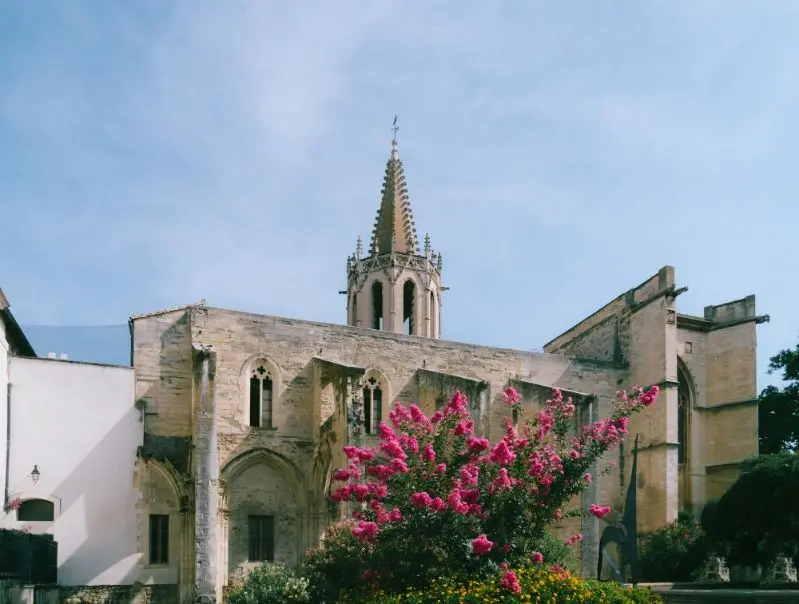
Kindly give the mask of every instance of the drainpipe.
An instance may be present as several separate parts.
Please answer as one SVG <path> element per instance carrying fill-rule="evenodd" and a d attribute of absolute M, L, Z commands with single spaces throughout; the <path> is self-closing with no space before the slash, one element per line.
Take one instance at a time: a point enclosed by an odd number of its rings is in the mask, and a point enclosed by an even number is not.
<path fill-rule="evenodd" d="M 6 446 L 5 469 L 4 500 L 4 508 L 9 502 L 9 483 L 10 461 L 11 427 L 11 383 L 7 383 L 7 390 L 6 420 Z"/>

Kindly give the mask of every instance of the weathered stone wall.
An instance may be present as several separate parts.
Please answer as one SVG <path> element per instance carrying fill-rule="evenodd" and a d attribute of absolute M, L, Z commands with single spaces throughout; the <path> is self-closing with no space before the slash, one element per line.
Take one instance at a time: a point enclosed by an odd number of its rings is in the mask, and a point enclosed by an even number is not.
<path fill-rule="evenodd" d="M 144 450 L 146 454 L 160 460 L 168 460 L 179 472 L 188 473 L 193 423 L 192 386 L 193 376 L 190 318 L 187 310 L 183 309 L 152 316 L 147 316 L 133 320 L 133 361 L 136 377 L 136 398 L 145 405 L 145 435 Z"/>
<path fill-rule="evenodd" d="M 296 481 L 282 485 L 280 494 L 260 485 L 264 481 L 228 477 L 227 490 L 230 511 L 228 569 L 233 570 L 246 556 L 246 516 L 257 508 L 262 514 L 276 508 L 295 528 L 278 528 L 276 556 L 287 561 L 296 560 L 297 553 L 314 542 L 331 513 L 325 500 L 331 468 L 345 464 L 340 447 L 347 442 L 347 429 L 343 375 L 352 367 L 369 370 L 379 377 L 383 391 L 383 418 L 387 417 L 392 401 L 419 402 L 430 412 L 438 399 L 448 400 L 458 387 L 470 396 L 474 415 L 484 417 L 484 426 L 494 437 L 502 433 L 501 419 L 506 410 L 500 393 L 511 379 L 530 384 L 533 389 L 555 385 L 570 391 L 598 394 L 601 406 L 606 409 L 618 385 L 626 372 L 610 363 L 577 361 L 559 355 L 537 354 L 432 340 L 370 330 L 318 324 L 213 309 L 195 308 L 134 320 L 134 358 L 141 396 L 148 402 L 147 432 L 175 448 L 191 427 L 192 389 L 192 347 L 212 346 L 217 357 L 214 384 L 222 472 L 254 451 L 270 451 L 287 462 Z M 255 362 L 266 362 L 273 375 L 274 428 L 249 428 L 247 412 L 249 377 Z M 306 501 L 292 501 L 286 494 L 293 490 L 310 494 Z M 246 473 L 270 473 L 268 464 L 252 466 Z M 531 412 L 543 402 L 536 399 L 528 402 Z M 168 446 L 147 451 L 155 457 Z M 316 358 L 328 363 L 323 370 Z M 172 453 L 176 466 L 181 458 Z"/>
<path fill-rule="evenodd" d="M 178 592 L 177 585 L 153 585 L 133 584 L 135 585 L 112 586 L 60 587 L 58 591 L 58 603 L 105 604 L 178 604 Z"/>
<path fill-rule="evenodd" d="M 628 478 L 624 472 L 629 465 L 634 435 L 640 436 L 638 513 L 639 529 L 646 530 L 676 518 L 678 505 L 677 478 L 677 367 L 676 314 L 673 291 L 675 286 L 674 269 L 667 266 L 637 287 L 630 290 L 546 345 L 547 351 L 599 359 L 609 358 L 626 363 L 629 369 L 619 387 L 660 385 L 662 391 L 657 405 L 634 417 L 630 423 L 630 437 L 625 450 L 624 464 L 598 485 L 599 495 L 609 498 L 621 507 Z"/>
<path fill-rule="evenodd" d="M 612 365 L 577 361 L 556 355 L 540 354 L 460 344 L 361 329 L 288 320 L 214 309 L 195 311 L 195 343 L 213 345 L 218 354 L 217 391 L 223 465 L 244 447 L 263 446 L 283 448 L 295 458 L 295 449 L 306 449 L 318 435 L 321 400 L 314 400 L 313 373 L 314 356 L 343 365 L 378 369 L 388 383 L 391 398 L 384 397 L 384 418 L 394 400 L 413 402 L 430 397 L 428 384 L 420 384 L 419 370 L 442 374 L 448 392 L 458 387 L 467 391 L 483 381 L 488 392 L 492 419 L 498 420 L 504 410 L 500 396 L 509 379 L 521 379 L 545 385 L 556 384 L 564 389 L 596 394 L 605 399 L 612 396 L 624 371 Z M 278 377 L 275 381 L 274 407 L 275 429 L 248 428 L 246 421 L 248 363 L 255 358 L 266 358 L 274 365 Z M 489 428 L 495 433 L 502 426 L 491 420 Z M 332 406 L 328 394 L 325 406 L 328 414 Z"/>
<path fill-rule="evenodd" d="M 275 536 L 275 560 L 292 567 L 298 563 L 301 551 L 299 519 L 301 508 L 291 486 L 280 474 L 277 470 L 266 463 L 260 463 L 247 468 L 228 482 L 227 487 L 229 494 L 229 539 L 228 572 L 232 573 L 240 564 L 248 560 L 249 545 L 248 536 L 248 518 L 252 515 L 274 516 Z"/>
<path fill-rule="evenodd" d="M 139 549 L 141 553 L 139 581 L 146 584 L 176 584 L 178 580 L 178 571 L 183 553 L 183 529 L 179 495 L 170 477 L 170 470 L 155 460 L 137 460 L 137 481 L 141 496 L 137 505 L 139 525 Z M 150 514 L 163 514 L 169 516 L 169 552 L 167 564 L 151 564 L 149 554 L 150 549 L 149 518 Z"/>
<path fill-rule="evenodd" d="M 755 315 L 755 300 L 753 295 L 744 299 L 706 308 L 704 318 L 679 316 L 678 351 L 690 384 L 691 397 L 689 459 L 694 514 L 699 514 L 705 501 L 721 496 L 737 477 L 740 462 L 746 458 L 758 454 L 758 438 L 756 366 L 756 324 L 764 319 Z"/>
<path fill-rule="evenodd" d="M 366 372 L 377 377 L 384 394 L 382 416 L 387 419 L 393 401 L 416 402 L 428 413 L 459 388 L 469 395 L 473 414 L 493 439 L 501 435 L 505 406 L 500 393 L 511 381 L 526 396 L 525 413 L 534 414 L 549 394 L 542 392 L 556 386 L 571 392 L 597 395 L 596 418 L 606 417 L 617 388 L 659 383 L 664 391 L 658 406 L 637 417 L 630 431 L 643 439 L 639 462 L 639 513 L 643 529 L 676 516 L 677 357 L 684 354 L 685 337 L 677 337 L 673 292 L 674 270 L 667 267 L 639 287 L 626 293 L 547 346 L 554 354 L 540 354 L 455 343 L 358 328 L 322 324 L 199 307 L 134 320 L 134 358 L 140 395 L 148 405 L 147 428 L 153 453 L 167 450 L 179 464 L 181 446 L 193 427 L 192 347 L 213 346 L 217 363 L 213 382 L 222 477 L 227 480 L 229 527 L 225 537 L 230 545 L 224 566 L 230 571 L 246 558 L 246 515 L 276 513 L 276 557 L 291 563 L 305 547 L 313 544 L 327 521 L 337 515 L 326 503 L 332 469 L 345 464 L 340 447 L 348 441 L 348 384 Z M 615 506 L 619 515 L 628 483 L 632 437 L 621 451 L 613 450 L 597 467 L 598 471 L 614 461 L 618 467 L 597 480 L 589 497 Z M 266 364 L 273 378 L 273 427 L 249 427 L 249 378 L 256 364 Z M 582 528 L 586 537 L 582 558 L 593 561 L 598 535 L 605 523 L 566 522 L 560 531 L 571 534 Z M 701 368 L 697 364 L 701 349 L 712 346 L 708 337 L 696 340 L 689 366 L 695 388 L 702 389 L 702 380 L 709 380 L 710 352 Z M 242 460 L 259 451 L 270 453 L 243 471 Z M 565 352 L 592 360 L 581 360 L 561 354 Z M 705 429 L 698 419 L 691 429 Z"/>
<path fill-rule="evenodd" d="M 639 458 L 639 526 L 643 530 L 674 519 L 681 505 L 687 505 L 698 515 L 707 499 L 719 496 L 737 475 L 735 469 L 742 460 L 757 453 L 756 324 L 766 318 L 756 316 L 754 296 L 724 304 L 706 307 L 703 318 L 676 314 L 674 268 L 665 266 L 658 274 L 620 296 L 545 346 L 545 351 L 599 359 L 611 359 L 627 363 L 630 369 L 624 386 L 658 384 L 662 391 L 658 404 L 630 422 L 631 435 L 640 434 L 642 449 Z M 687 463 L 678 466 L 678 358 L 691 393 L 688 420 Z M 609 495 L 604 481 L 600 487 L 600 495 Z M 620 474 L 616 476 L 622 484 L 627 478 Z"/>

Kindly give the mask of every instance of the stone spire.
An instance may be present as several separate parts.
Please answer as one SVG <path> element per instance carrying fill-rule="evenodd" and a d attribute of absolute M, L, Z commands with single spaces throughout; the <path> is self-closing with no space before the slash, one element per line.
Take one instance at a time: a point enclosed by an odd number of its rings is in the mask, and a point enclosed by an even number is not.
<path fill-rule="evenodd" d="M 391 251 L 419 255 L 418 240 L 411 207 L 402 163 L 399 157 L 396 135 L 392 141 L 391 154 L 387 162 L 382 191 L 382 200 L 377 215 L 372 235 L 370 250 L 370 255 L 389 253 Z"/>
<path fill-rule="evenodd" d="M 441 283 L 441 256 L 431 248 L 430 236 L 425 236 L 422 255 L 408 196 L 403 167 L 398 153 L 396 134 L 398 128 L 396 115 L 393 127 L 394 135 L 383 184 L 382 199 L 375 223 L 368 255 L 362 255 L 363 250 L 359 238 L 355 253 L 347 260 L 347 289 L 339 292 L 347 295 L 347 323 L 351 326 L 437 339 L 441 337 L 441 293 L 446 290 Z"/>

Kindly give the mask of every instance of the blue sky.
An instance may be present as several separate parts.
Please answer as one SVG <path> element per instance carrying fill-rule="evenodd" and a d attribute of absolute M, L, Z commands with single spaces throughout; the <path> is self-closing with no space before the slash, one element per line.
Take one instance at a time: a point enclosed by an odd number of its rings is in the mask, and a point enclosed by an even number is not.
<path fill-rule="evenodd" d="M 399 139 L 417 226 L 443 254 L 446 294 L 441 325 L 448 339 L 533 350 L 668 263 L 689 292 L 679 298 L 679 311 L 701 315 L 704 306 L 756 293 L 758 310 L 773 319 L 758 329 L 761 373 L 769 355 L 796 342 L 799 331 L 796 237 L 799 215 L 795 141 L 799 140 L 798 3 L 793 1 L 515 2 L 387 1 L 288 2 L 244 1 L 20 2 L 0 0 L 0 207 L 4 226 L 0 244 L 3 286 L 22 324 L 83 325 L 123 324 L 129 315 L 204 299 L 214 306 L 331 322 L 344 321 L 345 261 L 359 233 L 367 238 L 376 215 L 393 114 L 400 113 Z"/>

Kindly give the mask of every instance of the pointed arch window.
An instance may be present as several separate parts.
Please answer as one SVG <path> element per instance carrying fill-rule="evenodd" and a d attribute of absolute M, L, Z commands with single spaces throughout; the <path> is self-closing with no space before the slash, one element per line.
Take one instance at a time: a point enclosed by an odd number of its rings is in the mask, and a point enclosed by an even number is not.
<path fill-rule="evenodd" d="M 381 282 L 375 281 L 372 285 L 371 289 L 372 307 L 372 313 L 371 328 L 379 330 L 383 330 L 383 287 Z"/>
<path fill-rule="evenodd" d="M 363 389 L 364 428 L 366 434 L 375 434 L 382 419 L 382 391 L 379 381 L 373 376 L 367 379 L 366 384 Z"/>
<path fill-rule="evenodd" d="M 274 377 L 265 362 L 260 362 L 255 364 L 249 382 L 249 425 L 253 427 L 273 428 L 273 411 Z"/>
<path fill-rule="evenodd" d="M 403 321 L 404 333 L 410 335 L 417 335 L 415 315 L 416 289 L 415 283 L 410 279 L 404 282 L 403 291 Z"/>
<path fill-rule="evenodd" d="M 688 444 L 690 439 L 689 426 L 689 416 L 691 403 L 690 388 L 684 372 L 678 370 L 678 413 L 677 417 L 678 429 L 678 464 L 686 464 L 688 460 Z"/>

